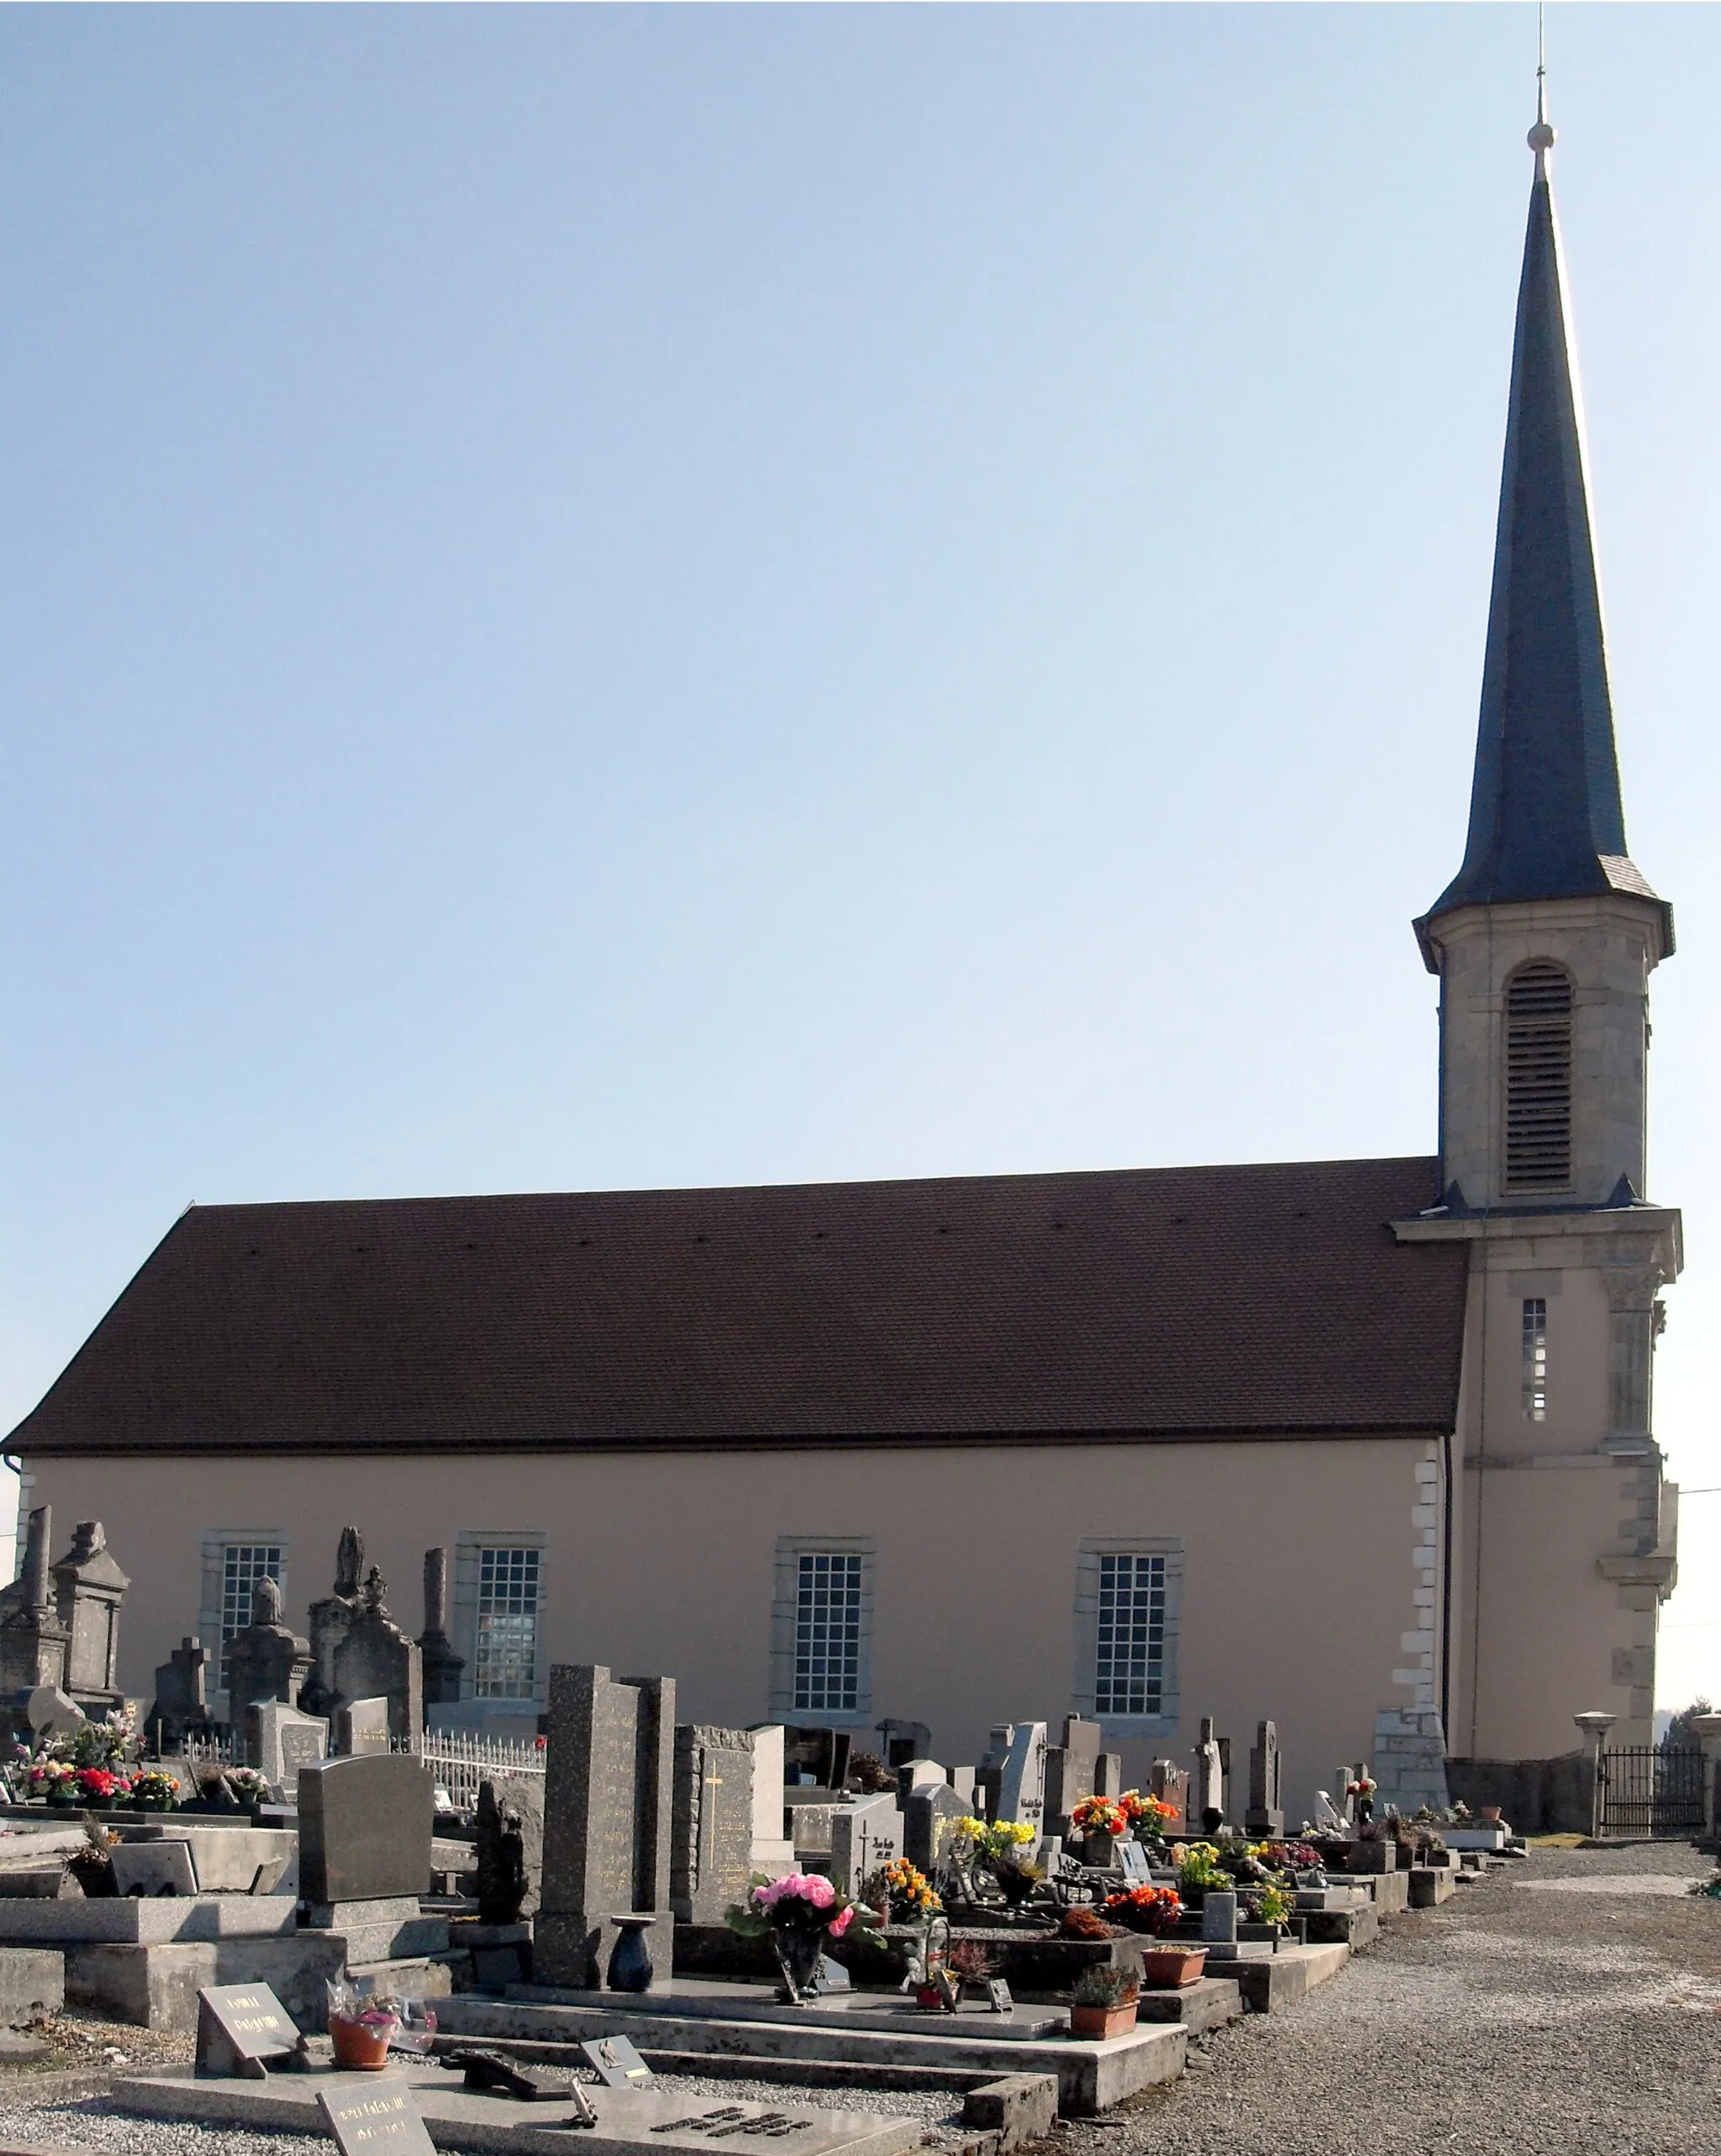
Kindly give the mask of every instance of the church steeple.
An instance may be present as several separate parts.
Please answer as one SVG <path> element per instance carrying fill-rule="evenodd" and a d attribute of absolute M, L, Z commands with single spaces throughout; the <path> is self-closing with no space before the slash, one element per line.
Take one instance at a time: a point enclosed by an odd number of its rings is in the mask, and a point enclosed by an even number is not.
<path fill-rule="evenodd" d="M 1527 139 L 1536 157 L 1517 309 L 1507 431 L 1468 839 L 1462 867 L 1425 918 L 1429 921 L 1457 907 L 1626 893 L 1658 904 L 1671 949 L 1671 918 L 1627 854 L 1588 492 L 1584 429 L 1550 168 L 1553 143 L 1539 70 L 1538 118 Z"/>

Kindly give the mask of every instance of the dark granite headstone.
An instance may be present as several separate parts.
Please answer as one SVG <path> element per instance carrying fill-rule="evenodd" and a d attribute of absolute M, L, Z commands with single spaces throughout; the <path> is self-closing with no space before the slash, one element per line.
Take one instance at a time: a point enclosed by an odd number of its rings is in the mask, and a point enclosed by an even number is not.
<path fill-rule="evenodd" d="M 725 1910 L 742 1898 L 752 1869 L 754 1736 L 748 1731 L 702 1725 L 678 1726 L 674 1735 L 674 1786 L 670 1874 L 671 1908 L 679 1921 L 703 1925 L 722 1924 Z"/>
<path fill-rule="evenodd" d="M 397 2074 L 380 2074 L 354 2085 L 318 2090 L 318 2102 L 344 2156 L 432 2156 L 433 2145 L 406 2080 Z"/>
<path fill-rule="evenodd" d="M 967 1814 L 969 1806 L 949 1784 L 926 1784 L 912 1790 L 905 1805 L 903 1853 L 907 1859 L 929 1877 L 937 1865 L 948 1860 L 951 1821 Z"/>
<path fill-rule="evenodd" d="M 670 1918 L 670 1869 L 672 1825 L 674 1680 L 614 1680 L 603 1665 L 555 1665 L 550 1673 L 545 1844 L 540 1904 L 534 1927 L 534 1980 L 542 1984 L 596 1989 L 618 1937 L 613 1918 L 628 1914 Z M 666 1971 L 672 1963 L 666 1938 L 655 1956 Z"/>
<path fill-rule="evenodd" d="M 271 2065 L 285 2066 L 303 2058 L 303 2039 L 296 2025 L 267 1984 L 254 1983 L 200 1989 L 194 2068 L 198 2075 L 263 2079 Z"/>
<path fill-rule="evenodd" d="M 328 1760 L 301 1768 L 298 1778 L 300 1896 L 312 1905 L 421 1896 L 429 1882 L 434 1814 L 434 1779 L 415 1756 L 402 1754 Z"/>

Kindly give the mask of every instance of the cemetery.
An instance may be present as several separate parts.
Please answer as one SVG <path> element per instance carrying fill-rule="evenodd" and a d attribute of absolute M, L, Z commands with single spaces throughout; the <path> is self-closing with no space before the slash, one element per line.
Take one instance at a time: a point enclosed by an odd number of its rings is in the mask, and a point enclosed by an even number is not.
<path fill-rule="evenodd" d="M 1410 1816 L 1383 1805 L 1371 1762 L 1342 1764 L 1308 1822 L 1287 1817 L 1277 1728 L 1263 1720 L 1245 1748 L 1203 1720 L 1187 1764 L 1156 1760 L 1147 1788 L 1129 1788 L 1097 1721 L 1000 1724 L 973 1764 L 944 1764 L 924 1723 L 885 1719 L 871 1752 L 838 1728 L 682 1722 L 672 1676 L 618 1677 L 601 1664 L 555 1666 L 543 1737 L 529 1745 L 428 1727 L 425 1708 L 459 1672 L 445 1631 L 446 1554 L 427 1553 L 424 1636 L 400 1627 L 355 1528 L 340 1535 L 333 1593 L 311 1605 L 308 1637 L 290 1630 L 275 1580 L 256 1581 L 250 1622 L 224 1643 L 226 1721 L 213 1718 L 201 1642 L 188 1638 L 161 1669 L 146 1711 L 113 1682 L 126 1580 L 97 1522 L 79 1524 L 68 1559 L 50 1567 L 50 1516 L 31 1515 L 24 1573 L 0 1600 L 0 1642 L 13 1738 L 0 1827 L 0 2006 L 14 2026 L 71 2004 L 196 2043 L 189 2070 L 117 2073 L 103 2101 L 116 2114 L 424 2146 L 550 2148 L 572 2129 L 594 2147 L 785 2143 L 825 2156 L 916 2147 L 933 2113 L 959 2146 L 992 2156 L 1176 2080 L 1207 2033 L 1303 1999 L 1376 1938 L 1383 1916 L 1439 1905 L 1468 1880 L 1524 1856 L 1507 1823 L 1424 1805 Z M 1404 1785 L 1403 1750 L 1379 1763 Z"/>

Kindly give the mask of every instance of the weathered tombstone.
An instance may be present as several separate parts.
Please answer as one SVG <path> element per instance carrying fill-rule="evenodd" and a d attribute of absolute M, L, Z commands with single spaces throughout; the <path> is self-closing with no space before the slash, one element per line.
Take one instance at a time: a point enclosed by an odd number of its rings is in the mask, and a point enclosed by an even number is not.
<path fill-rule="evenodd" d="M 333 1652 L 334 1690 L 343 1702 L 382 1698 L 387 1700 L 389 1734 L 408 1743 L 414 1752 L 420 1748 L 424 1722 L 424 1699 L 421 1656 L 417 1643 L 392 1620 L 385 1603 L 386 1584 L 377 1567 L 371 1565 L 364 1585 L 364 1606 Z"/>
<path fill-rule="evenodd" d="M 603 1665 L 555 1665 L 550 1673 L 545 1848 L 539 1908 L 534 1927 L 534 1980 L 541 1984 L 596 1989 L 618 1936 L 615 1917 L 646 1915 L 671 1920 L 669 1884 L 673 1798 L 674 1680 L 614 1680 Z M 655 1959 L 666 1975 L 672 1963 L 671 1942 L 661 1934 Z"/>
<path fill-rule="evenodd" d="M 544 1837 L 543 1778 L 521 1775 L 481 1781 L 476 1815 L 476 1869 L 481 1921 L 487 1924 L 508 1924 L 532 1915 L 538 1906 Z"/>
<path fill-rule="evenodd" d="M 1194 1749 L 1195 1766 L 1189 1805 L 1192 1821 L 1205 1833 L 1213 1832 L 1225 1813 L 1225 1786 L 1220 1747 L 1214 1737 L 1212 1717 L 1201 1719 L 1199 1740 Z"/>
<path fill-rule="evenodd" d="M 328 1760 L 302 1767 L 298 1775 L 299 1885 L 302 1901 L 318 1909 L 350 1901 L 419 1897 L 429 1881 L 434 1817 L 434 1779 L 415 1756 L 403 1754 Z"/>
<path fill-rule="evenodd" d="M 1103 1733 L 1099 1724 L 1076 1716 L 1066 1717 L 1061 1744 L 1046 1748 L 1045 1821 L 1046 1831 L 1069 1840 L 1075 1832 L 1071 1817 L 1076 1802 L 1100 1792 L 1097 1779 Z"/>
<path fill-rule="evenodd" d="M 310 1660 L 308 1644 L 283 1624 L 281 1589 L 276 1581 L 266 1576 L 257 1580 L 253 1588 L 251 1622 L 227 1640 L 223 1658 L 223 1674 L 229 1696 L 229 1721 L 239 1746 L 247 1746 L 255 1733 L 248 1709 L 271 1699 L 297 1706 L 300 1688 Z"/>
<path fill-rule="evenodd" d="M 785 1780 L 784 1733 L 781 1724 L 756 1725 L 750 1732 L 754 1740 L 752 1764 L 752 1833 L 750 1869 L 776 1878 L 794 1869 L 793 1841 L 785 1835 Z"/>
<path fill-rule="evenodd" d="M 254 1983 L 200 1989 L 195 2054 L 196 2072 L 202 2077 L 265 2079 L 270 2065 L 285 2066 L 304 2056 L 303 2038 L 269 1985 Z"/>
<path fill-rule="evenodd" d="M 391 1749 L 392 1712 L 389 1699 L 380 1697 L 355 1698 L 339 1706 L 334 1715 L 335 1748 L 339 1756 L 356 1756 L 388 1753 Z"/>
<path fill-rule="evenodd" d="M 299 1704 L 308 1712 L 331 1718 L 340 1701 L 334 1685 L 334 1654 L 362 1609 L 361 1583 L 363 1559 L 363 1539 L 355 1526 L 344 1528 L 338 1543 L 335 1580 L 330 1595 L 312 1603 L 308 1613 L 308 1638 L 312 1665 L 303 1682 Z"/>
<path fill-rule="evenodd" d="M 189 1843 L 177 1838 L 141 1843 L 120 1843 L 109 1852 L 115 1892 L 122 1896 L 194 1896 L 199 1890 Z"/>
<path fill-rule="evenodd" d="M 923 1757 L 930 1751 L 931 1738 L 930 1727 L 921 1722 L 887 1717 L 875 1726 L 881 1739 L 880 1755 L 885 1765 L 893 1769 L 911 1760 Z"/>
<path fill-rule="evenodd" d="M 686 1725 L 674 1732 L 674 1779 L 671 1864 L 671 1906 L 678 1922 L 703 1925 L 722 1925 L 724 1910 L 743 1898 L 750 1872 L 754 1822 L 754 1738 L 750 1732 L 704 1725 Z"/>
<path fill-rule="evenodd" d="M 903 1853 L 908 1861 L 929 1877 L 934 1867 L 947 1859 L 953 1820 L 968 1814 L 970 1806 L 949 1784 L 922 1785 L 912 1791 L 903 1808 Z"/>
<path fill-rule="evenodd" d="M 1189 1773 L 1170 1760 L 1156 1760 L 1152 1763 L 1150 1779 L 1150 1793 L 1173 1808 L 1171 1818 L 1164 1822 L 1164 1832 L 1175 1835 L 1187 1818 L 1190 1781 Z"/>
<path fill-rule="evenodd" d="M 58 1622 L 68 1638 L 64 1688 L 87 1712 L 104 1715 L 124 1706 L 124 1696 L 117 1682 L 119 1614 L 124 1596 L 130 1583 L 107 1548 L 104 1527 L 98 1520 L 77 1522 L 71 1551 L 52 1567 Z"/>
<path fill-rule="evenodd" d="M 158 1757 L 180 1748 L 187 1736 L 205 1738 L 211 1727 L 207 1691 L 208 1653 L 197 1636 L 187 1636 L 155 1673 L 154 1701 L 145 1726 L 145 1742 Z"/>
<path fill-rule="evenodd" d="M 246 1749 L 252 1764 L 261 1770 L 283 1801 L 291 1804 L 295 1801 L 299 1769 L 327 1756 L 329 1726 L 325 1720 L 307 1715 L 280 1701 L 262 1701 L 248 1710 Z"/>
<path fill-rule="evenodd" d="M 1204 1894 L 1202 1915 L 1202 1936 L 1203 1940 L 1213 1944 L 1234 1944 L 1237 1939 L 1238 1897 L 1234 1891 L 1210 1890 Z"/>
<path fill-rule="evenodd" d="M 385 2075 L 337 2089 L 318 2088 L 317 2100 L 343 2156 L 433 2156 L 433 2145 L 407 2081 L 397 2075 Z"/>
<path fill-rule="evenodd" d="M 1101 1752 L 1097 1757 L 1094 1770 L 1093 1794 L 1114 1797 L 1121 1794 L 1124 1787 L 1123 1755 L 1114 1753 Z"/>
<path fill-rule="evenodd" d="M 892 1795 L 882 1795 L 836 1808 L 832 1817 L 831 1879 L 839 1891 L 856 1896 L 876 1870 L 903 1854 L 903 1817 Z"/>
<path fill-rule="evenodd" d="M 428 1706 L 457 1703 L 461 1696 L 461 1682 L 466 1660 L 456 1653 L 447 1631 L 449 1552 L 445 1547 L 426 1550 L 424 1561 L 424 1628 L 418 1643 L 424 1703 Z"/>
<path fill-rule="evenodd" d="M 1245 1814 L 1245 1831 L 1252 1837 L 1280 1839 L 1284 1832 L 1284 1812 L 1282 1798 L 1282 1764 L 1275 1723 L 1265 1719 L 1259 1724 L 1255 1745 L 1251 1748 L 1250 1801 Z"/>
<path fill-rule="evenodd" d="M 0 1698 L 9 1699 L 47 1685 L 61 1686 L 66 1677 L 69 1637 L 55 1609 L 49 1574 L 49 1554 L 52 1518 L 51 1507 L 34 1507 L 28 1516 L 25 1551 L 19 1576 L 0 1592 Z"/>
<path fill-rule="evenodd" d="M 1002 1820 L 1028 1822 L 1039 1832 L 1044 1826 L 1046 1726 L 1040 1722 L 1016 1724 L 1000 1778 L 997 1817 Z"/>

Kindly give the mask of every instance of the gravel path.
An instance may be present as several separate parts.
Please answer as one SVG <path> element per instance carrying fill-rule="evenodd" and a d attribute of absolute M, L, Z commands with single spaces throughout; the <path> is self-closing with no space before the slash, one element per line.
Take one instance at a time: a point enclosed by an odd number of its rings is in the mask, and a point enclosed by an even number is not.
<path fill-rule="evenodd" d="M 1076 2125 L 1057 2141 L 1072 2156 L 1118 2156 L 1138 2145 L 1192 2156 L 1298 2156 L 1356 2150 L 1397 2156 L 1564 2156 L 1589 2148 L 1612 2156 L 1677 2156 L 1721 2148 L 1721 1903 L 1686 1897 L 1685 1882 L 1714 1868 L 1684 1844 L 1605 1851 L 1548 1851 L 1459 1891 L 1438 1910 L 1389 1919 L 1381 1943 L 1297 2006 L 1271 2017 L 1251 2017 L 1191 2048 L 1192 2071 L 1165 2090 L 1149 2091 L 1105 2122 Z"/>

